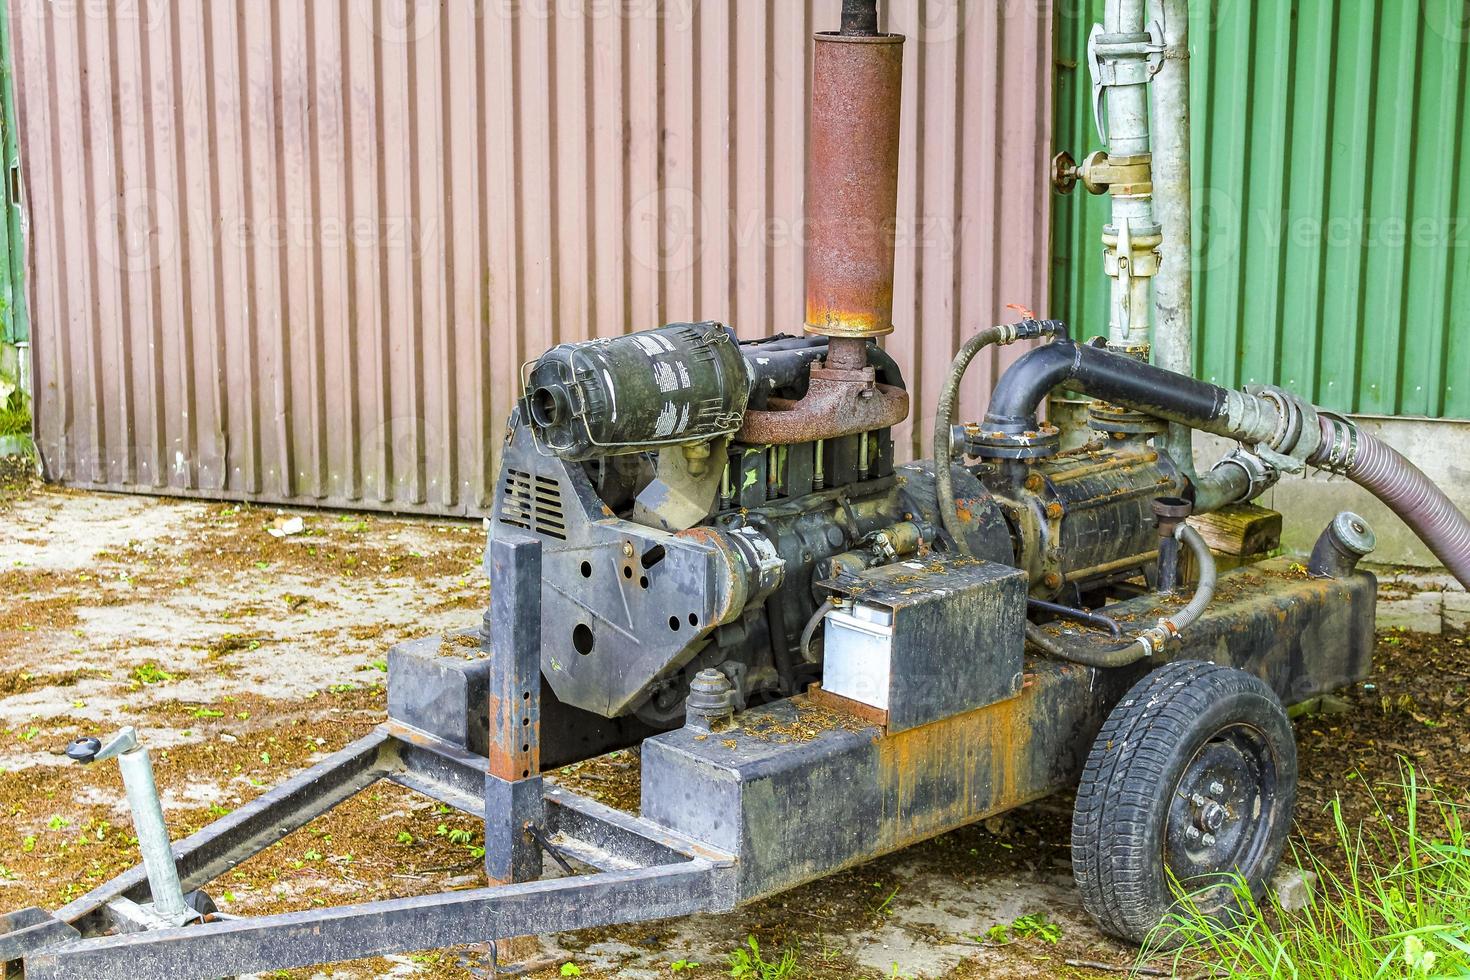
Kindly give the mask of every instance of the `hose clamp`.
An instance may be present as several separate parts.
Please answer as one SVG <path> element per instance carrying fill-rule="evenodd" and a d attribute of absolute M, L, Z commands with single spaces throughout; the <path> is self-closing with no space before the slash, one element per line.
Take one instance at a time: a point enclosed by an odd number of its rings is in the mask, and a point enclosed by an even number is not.
<path fill-rule="evenodd" d="M 1280 475 L 1279 471 L 1257 455 L 1243 448 L 1237 448 L 1214 465 L 1212 472 L 1228 466 L 1233 466 L 1244 473 L 1248 482 L 1248 488 L 1243 500 L 1254 499 L 1276 484 Z"/>
<path fill-rule="evenodd" d="M 1328 423 L 1323 427 L 1326 431 L 1324 440 L 1312 458 L 1313 465 L 1323 470 L 1340 475 L 1345 475 L 1354 463 L 1359 447 L 1357 424 L 1345 416 L 1335 412 L 1319 411 L 1319 417 Z"/>

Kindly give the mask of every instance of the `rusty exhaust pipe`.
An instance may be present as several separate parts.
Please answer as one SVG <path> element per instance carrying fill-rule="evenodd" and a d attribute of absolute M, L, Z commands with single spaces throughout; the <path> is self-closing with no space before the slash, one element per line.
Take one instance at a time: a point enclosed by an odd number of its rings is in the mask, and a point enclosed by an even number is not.
<path fill-rule="evenodd" d="M 805 213 L 806 332 L 830 338 L 824 365 L 811 369 L 808 393 L 798 402 L 769 411 L 748 411 L 739 438 L 750 443 L 782 444 L 834 438 L 893 426 L 908 416 L 908 395 L 900 387 L 878 384 L 867 360 L 867 342 L 893 331 L 892 317 L 903 35 L 878 33 L 876 0 L 843 0 L 841 31 L 815 33 Z"/>
<path fill-rule="evenodd" d="M 810 149 L 806 185 L 806 330 L 811 333 L 865 339 L 891 333 L 898 170 L 903 35 L 820 32 L 814 35 L 812 103 L 810 109 Z M 844 7 L 844 29 L 863 18 L 849 18 Z"/>

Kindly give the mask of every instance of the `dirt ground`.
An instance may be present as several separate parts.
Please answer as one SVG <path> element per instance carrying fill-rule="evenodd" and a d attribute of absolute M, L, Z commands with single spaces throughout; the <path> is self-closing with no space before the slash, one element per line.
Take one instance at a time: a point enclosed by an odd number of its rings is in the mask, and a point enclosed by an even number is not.
<path fill-rule="evenodd" d="M 70 739 L 136 724 L 153 752 L 170 831 L 180 838 L 371 729 L 386 713 L 384 653 L 395 641 L 476 626 L 486 599 L 480 522 L 410 519 L 73 492 L 12 481 L 0 494 L 0 808 L 0 907 L 58 906 L 136 862 L 116 766 L 73 766 L 61 753 Z M 1135 954 L 1092 929 L 1072 888 L 1068 850 L 1071 800 L 1056 798 L 948 835 L 735 913 L 541 938 L 514 948 L 533 976 L 650 977 L 728 975 L 727 956 L 754 937 L 768 962 L 789 949 L 798 956 L 793 978 L 1115 976 L 1070 962 L 1094 961 L 1126 969 Z M 1463 636 L 1380 635 L 1375 677 L 1342 695 L 1345 711 L 1298 719 L 1303 771 L 1297 842 L 1323 843 L 1332 832 L 1326 809 L 1336 794 L 1356 820 L 1399 779 L 1398 756 L 1412 759 L 1449 799 L 1464 801 L 1470 784 L 1470 661 Z M 254 914 L 482 885 L 478 821 L 386 784 L 350 801 L 241 866 L 209 889 L 225 911 Z M 289 976 L 487 976 L 486 949 L 474 947 L 342 965 Z M 636 755 L 622 753 L 557 775 L 615 806 L 636 802 Z M 268 531 L 298 516 L 302 532 L 275 538 Z"/>

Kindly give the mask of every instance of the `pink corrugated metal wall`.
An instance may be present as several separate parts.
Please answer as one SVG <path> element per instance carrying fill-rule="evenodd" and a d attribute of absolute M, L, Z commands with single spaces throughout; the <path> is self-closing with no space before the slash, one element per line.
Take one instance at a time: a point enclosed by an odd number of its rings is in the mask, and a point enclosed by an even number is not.
<path fill-rule="evenodd" d="M 801 209 L 809 32 L 836 26 L 838 0 L 329 0 L 279 3 L 251 0 L 11 0 L 22 153 L 30 216 L 30 278 L 38 442 L 49 477 L 78 486 L 458 514 L 487 509 L 500 439 L 521 362 L 559 341 L 625 332 L 679 319 L 722 318 L 747 337 L 800 329 L 802 313 Z M 909 373 L 916 413 L 900 444 L 915 454 L 952 349 L 969 330 L 1046 302 L 1050 0 L 894 0 L 886 28 L 907 34 L 894 351 Z M 996 365 L 977 363 L 966 403 L 975 412 Z"/>

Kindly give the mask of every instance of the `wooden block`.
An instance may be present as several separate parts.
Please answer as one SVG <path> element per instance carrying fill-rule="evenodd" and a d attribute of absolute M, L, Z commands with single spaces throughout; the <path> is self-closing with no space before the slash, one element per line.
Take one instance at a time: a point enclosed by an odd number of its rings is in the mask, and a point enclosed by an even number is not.
<path fill-rule="evenodd" d="M 1233 504 L 1216 512 L 1190 517 L 1188 521 L 1200 534 L 1213 551 L 1229 555 L 1255 555 L 1269 552 L 1280 546 L 1282 514 L 1254 504 Z"/>

